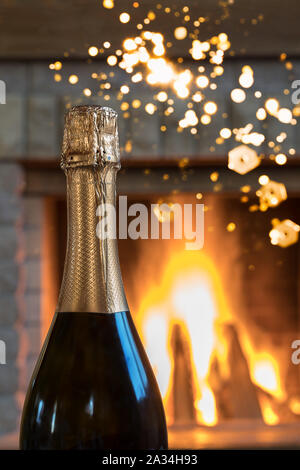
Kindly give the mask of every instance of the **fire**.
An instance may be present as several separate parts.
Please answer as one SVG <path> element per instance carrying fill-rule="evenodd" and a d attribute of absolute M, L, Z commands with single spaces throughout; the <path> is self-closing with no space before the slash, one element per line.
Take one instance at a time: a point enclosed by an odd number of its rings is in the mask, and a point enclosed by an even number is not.
<path fill-rule="evenodd" d="M 262 407 L 263 416 L 265 423 L 272 426 L 276 425 L 279 423 L 279 419 L 278 415 L 274 412 L 271 406 L 267 403 Z"/>
<path fill-rule="evenodd" d="M 226 332 L 234 323 L 249 372 L 249 378 L 253 385 L 264 422 L 269 425 L 279 424 L 278 405 L 286 400 L 286 394 L 284 389 L 278 361 L 267 351 L 256 351 L 246 329 L 235 322 L 228 307 L 218 272 L 209 257 L 201 252 L 184 251 L 171 256 L 166 265 L 162 280 L 151 288 L 142 299 L 136 321 L 157 379 L 164 402 L 168 424 L 179 424 L 197 423 L 201 425 L 213 426 L 219 423 L 216 389 L 211 387 L 213 363 L 217 359 L 225 385 L 232 375 L 228 339 Z"/>
<path fill-rule="evenodd" d="M 273 396 L 278 402 L 282 402 L 285 398 L 285 393 L 281 385 L 281 382 L 278 364 L 270 354 L 266 353 L 262 353 L 258 355 L 253 353 L 249 356 L 252 358 L 252 366 L 250 369 L 252 377 L 252 381 L 271 396 Z M 260 397 L 260 404 L 264 421 L 267 425 L 277 425 L 280 421 L 279 417 L 273 408 L 268 397 Z"/>
<path fill-rule="evenodd" d="M 197 409 L 201 412 L 202 419 L 205 425 L 215 425 L 217 421 L 217 414 L 215 400 L 214 396 L 212 392 L 208 386 L 206 386 L 202 391 L 202 397 L 196 405 Z"/>
<path fill-rule="evenodd" d="M 281 387 L 278 366 L 274 359 L 269 354 L 265 353 L 254 359 L 253 371 L 252 378 L 253 382 L 260 386 L 264 390 L 268 392 L 275 397 L 280 400 L 284 398 L 284 393 Z"/>
<path fill-rule="evenodd" d="M 189 358 L 192 377 L 192 393 L 196 421 L 200 424 L 215 425 L 218 420 L 215 399 L 208 382 L 208 375 L 213 354 L 217 349 L 222 350 L 222 345 L 217 334 L 216 322 L 225 321 L 229 318 L 229 312 L 219 278 L 215 268 L 209 258 L 205 254 L 185 251 L 172 257 L 166 268 L 161 284 L 152 288 L 144 298 L 141 304 L 138 316 L 138 322 L 150 360 L 155 371 L 158 382 L 165 404 L 168 422 L 174 421 L 170 404 L 172 400 L 171 394 L 174 377 L 174 341 L 172 337 L 176 324 L 183 337 L 189 344 L 190 354 Z"/>

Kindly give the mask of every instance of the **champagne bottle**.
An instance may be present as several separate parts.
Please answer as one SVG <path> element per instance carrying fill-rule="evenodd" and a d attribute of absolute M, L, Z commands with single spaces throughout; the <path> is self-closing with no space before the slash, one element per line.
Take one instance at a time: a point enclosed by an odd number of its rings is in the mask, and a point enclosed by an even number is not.
<path fill-rule="evenodd" d="M 67 182 L 68 227 L 67 247 L 63 278 L 56 312 L 33 374 L 26 397 L 21 422 L 20 449 L 55 449 L 59 450 L 78 449 L 167 449 L 167 433 L 163 407 L 157 383 L 128 309 L 121 276 L 116 240 L 111 235 L 116 225 L 112 210 L 107 212 L 106 222 L 108 237 L 101 236 L 97 209 L 103 202 L 115 206 L 115 184 L 120 162 L 116 113 L 109 108 L 96 106 L 79 106 L 73 108 L 66 114 L 61 167 L 65 170 Z"/>

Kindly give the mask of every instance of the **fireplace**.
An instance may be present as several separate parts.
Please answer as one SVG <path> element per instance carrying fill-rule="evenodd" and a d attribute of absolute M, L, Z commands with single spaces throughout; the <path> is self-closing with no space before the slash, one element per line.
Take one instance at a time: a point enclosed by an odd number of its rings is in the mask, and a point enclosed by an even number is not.
<path fill-rule="evenodd" d="M 298 195 L 289 198 L 283 210 L 280 206 L 270 215 L 251 209 L 255 203 L 255 192 L 248 194 L 248 202 L 242 202 L 240 192 L 231 190 L 224 193 L 217 190 L 196 191 L 160 190 L 160 172 L 166 174 L 167 169 L 159 170 L 152 170 L 158 180 L 157 192 L 135 192 L 126 180 L 124 175 L 120 175 L 120 194 L 128 194 L 128 205 L 142 202 L 148 207 L 159 202 L 201 203 L 205 204 L 205 234 L 204 249 L 197 251 L 185 250 L 185 240 L 119 240 L 119 252 L 125 288 L 131 312 L 157 378 L 164 402 L 168 424 L 171 448 L 259 447 L 276 446 L 291 447 L 299 445 L 300 417 L 300 378 L 298 366 L 292 363 L 292 342 L 300 336 L 298 288 L 299 280 L 299 249 L 297 245 L 284 249 L 271 245 L 268 236 L 270 221 L 275 216 L 282 220 L 287 212 L 298 223 Z M 42 316 L 41 339 L 46 335 L 54 309 L 63 268 L 66 234 L 66 203 L 63 195 L 63 177 L 55 190 L 51 189 L 51 194 L 44 197 L 44 210 L 42 290 Z M 145 168 L 139 168 L 140 173 L 145 174 Z"/>
<path fill-rule="evenodd" d="M 7 346 L 7 365 L 1 365 L 0 390 L 0 448 L 17 448 L 19 419 L 27 386 L 55 309 L 63 269 L 66 237 L 65 177 L 58 167 L 65 109 L 77 104 L 108 105 L 117 111 L 123 169 L 119 172 L 119 194 L 128 196 L 128 204 L 143 202 L 148 207 L 159 202 L 205 204 L 205 237 L 203 250 L 185 251 L 185 242 L 178 240 L 119 240 L 120 260 L 126 292 L 133 317 L 155 372 L 164 400 L 171 448 L 236 448 L 247 447 L 300 448 L 300 366 L 292 362 L 292 342 L 300 338 L 299 242 L 285 248 L 272 246 L 269 234 L 274 220 L 290 219 L 300 225 L 299 107 L 294 101 L 300 69 L 295 8 L 280 8 L 280 2 L 255 2 L 250 9 L 231 0 L 165 5 L 136 1 L 126 7 L 131 21 L 120 23 L 121 2 L 39 1 L 31 0 L 22 11 L 19 2 L 2 2 L 1 11 L 3 40 L 0 45 L 2 102 L 0 152 L 0 300 L 0 338 Z M 286 187 L 288 200 L 264 212 L 258 210 L 259 177 L 265 175 Z M 238 155 L 242 144 L 248 148 L 258 166 L 242 176 L 228 168 L 228 156 Z M 10 25 L 19 20 L 17 36 Z M 152 67 L 162 63 L 169 67 Z M 171 77 L 166 84 L 163 75 Z"/>

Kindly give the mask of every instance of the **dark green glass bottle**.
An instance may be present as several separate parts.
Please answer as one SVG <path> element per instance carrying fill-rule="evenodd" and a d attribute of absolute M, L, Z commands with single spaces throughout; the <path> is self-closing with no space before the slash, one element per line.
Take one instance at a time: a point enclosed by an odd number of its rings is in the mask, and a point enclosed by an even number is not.
<path fill-rule="evenodd" d="M 68 225 L 68 239 L 64 273 L 57 310 L 33 374 L 24 405 L 21 425 L 20 442 L 21 449 L 53 449 L 57 450 L 80 449 L 110 450 L 115 449 L 167 449 L 167 432 L 164 412 L 160 394 L 154 375 L 128 309 L 121 276 L 115 235 L 115 222 L 112 211 L 107 212 L 105 237 L 99 223 L 99 208 L 103 203 L 115 208 L 115 186 L 116 174 L 120 166 L 116 113 L 109 108 L 82 106 L 72 108 L 66 115 L 62 162 L 67 178 Z"/>

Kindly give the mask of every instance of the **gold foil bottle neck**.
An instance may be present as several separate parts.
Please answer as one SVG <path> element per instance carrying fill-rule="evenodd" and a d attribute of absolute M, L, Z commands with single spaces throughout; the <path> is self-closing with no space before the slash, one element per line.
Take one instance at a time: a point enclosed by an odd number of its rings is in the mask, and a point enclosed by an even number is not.
<path fill-rule="evenodd" d="M 65 170 L 67 182 L 68 232 L 67 247 L 64 272 L 57 309 L 60 312 L 79 312 L 112 313 L 129 310 L 123 286 L 119 262 L 117 242 L 114 229 L 116 222 L 114 215 L 115 211 L 108 211 L 106 221 L 108 229 L 106 234 L 102 231 L 103 225 L 100 208 L 115 207 L 116 191 L 116 175 L 120 165 L 119 144 L 117 126 L 117 114 L 109 108 L 97 106 L 81 106 L 72 108 L 66 115 L 61 166 Z"/>
<path fill-rule="evenodd" d="M 102 166 L 111 163 L 120 164 L 119 143 L 117 121 L 117 113 L 109 107 L 96 106 L 74 106 L 65 114 L 65 122 L 61 162 L 61 167 L 65 170 L 82 166 Z"/>

